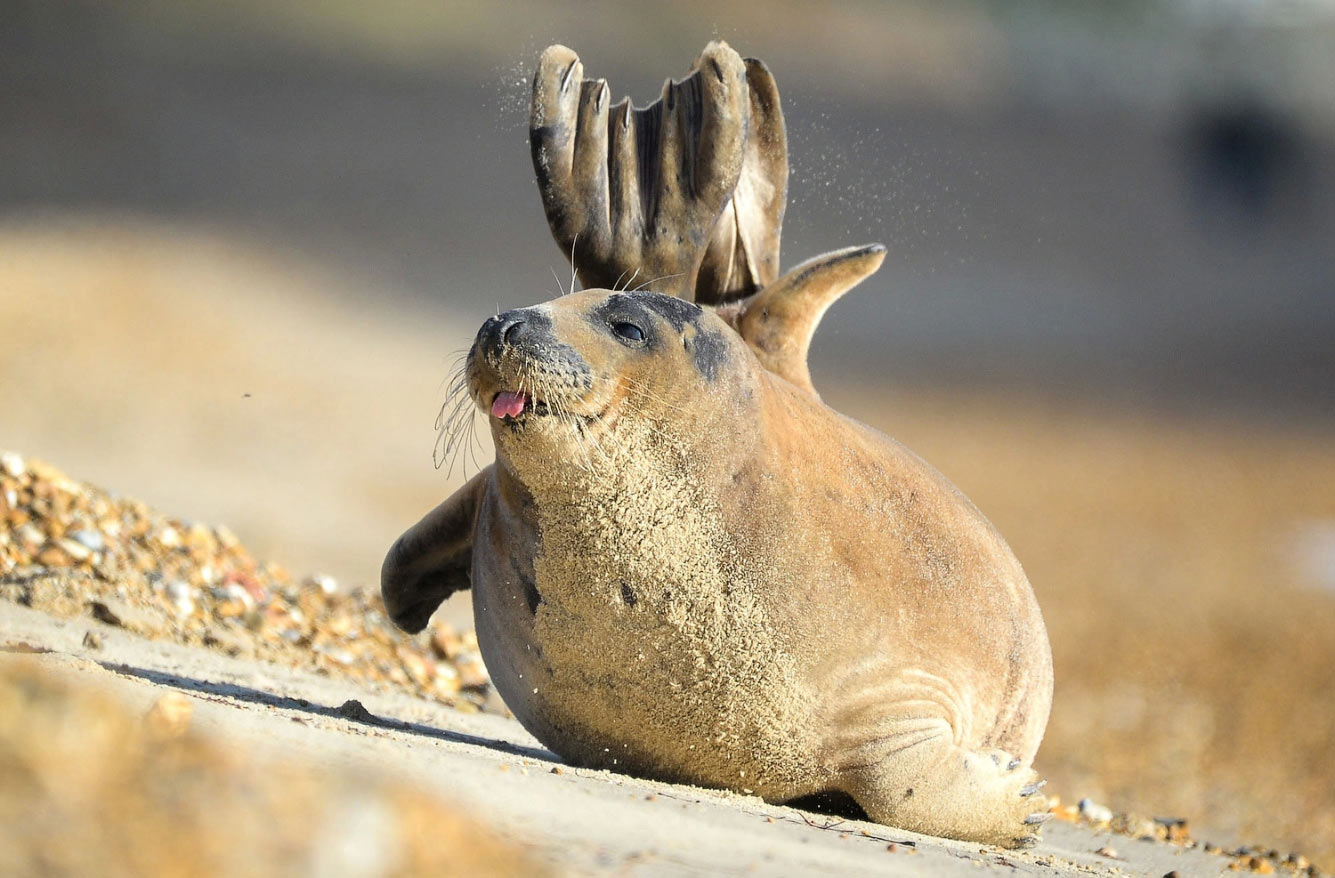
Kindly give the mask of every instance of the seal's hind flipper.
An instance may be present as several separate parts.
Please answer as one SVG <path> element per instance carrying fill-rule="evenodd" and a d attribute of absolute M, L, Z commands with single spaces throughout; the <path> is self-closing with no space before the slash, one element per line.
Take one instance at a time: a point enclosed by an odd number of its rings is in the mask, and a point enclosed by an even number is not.
<path fill-rule="evenodd" d="M 475 524 L 481 497 L 490 477 L 493 464 L 485 469 L 398 538 L 387 554 L 381 571 L 381 592 L 388 614 L 395 624 L 412 634 L 423 630 L 439 605 L 453 593 L 469 588 Z"/>
<path fill-rule="evenodd" d="M 606 81 L 583 79 L 583 67 L 575 52 L 559 44 L 544 50 L 534 77 L 530 135 L 533 163 L 549 224 L 557 243 L 574 264 L 584 286 L 616 287 L 644 285 L 688 299 L 716 303 L 739 298 L 761 287 L 777 274 L 779 242 L 788 179 L 786 139 L 776 86 L 761 62 L 743 59 L 724 42 L 707 45 L 686 79 L 666 82 L 661 98 L 646 108 L 635 110 L 627 99 L 611 106 Z"/>
<path fill-rule="evenodd" d="M 755 292 L 775 280 L 779 273 L 781 227 L 786 207 L 787 180 L 789 175 L 786 130 L 777 86 L 765 63 L 749 57 L 745 60 L 749 99 L 749 125 L 740 177 L 732 196 L 715 225 L 697 280 L 695 300 L 707 304 L 720 304 L 738 299 Z"/>
<path fill-rule="evenodd" d="M 886 249 L 881 243 L 847 248 L 822 255 L 800 264 L 741 304 L 733 314 L 721 314 L 731 321 L 766 368 L 814 394 L 807 362 L 810 341 L 822 316 L 833 301 L 876 271 L 884 260 Z"/>

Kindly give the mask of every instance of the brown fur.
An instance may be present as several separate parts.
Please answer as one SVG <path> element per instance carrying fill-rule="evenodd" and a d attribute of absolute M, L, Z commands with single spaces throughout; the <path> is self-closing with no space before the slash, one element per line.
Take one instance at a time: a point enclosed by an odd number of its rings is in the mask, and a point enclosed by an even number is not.
<path fill-rule="evenodd" d="M 386 560 L 382 590 L 395 621 L 418 629 L 448 592 L 472 585 L 478 636 L 492 679 L 516 716 L 545 744 L 571 762 L 750 792 L 776 802 L 830 789 L 849 793 L 877 821 L 930 833 L 1008 845 L 1028 843 L 1046 808 L 1029 769 L 1046 723 L 1052 688 L 1051 658 L 1042 619 L 1022 570 L 997 532 L 946 479 L 898 443 L 823 406 L 813 392 L 771 372 L 741 334 L 710 311 L 684 313 L 650 297 L 644 345 L 619 341 L 604 313 L 618 294 L 592 289 L 495 319 L 527 320 L 533 344 L 504 344 L 490 320 L 470 354 L 469 390 L 484 412 L 502 390 L 524 390 L 552 412 L 490 419 L 498 460 L 401 538 Z M 789 284 L 822 311 L 829 298 Z"/>

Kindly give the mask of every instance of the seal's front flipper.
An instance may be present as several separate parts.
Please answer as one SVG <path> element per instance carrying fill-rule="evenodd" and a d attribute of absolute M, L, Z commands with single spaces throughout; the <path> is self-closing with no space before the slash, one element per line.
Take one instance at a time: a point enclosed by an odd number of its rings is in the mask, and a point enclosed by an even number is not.
<path fill-rule="evenodd" d="M 807 362 L 810 341 L 821 318 L 832 303 L 878 269 L 884 260 L 886 248 L 879 243 L 842 249 L 809 260 L 797 266 L 753 296 L 736 306 L 720 310 L 720 316 L 732 323 L 766 368 L 815 395 Z"/>
<path fill-rule="evenodd" d="M 382 566 L 381 592 L 388 614 L 395 624 L 412 634 L 423 630 L 439 605 L 452 594 L 470 587 L 469 573 L 471 565 L 475 524 L 481 497 L 491 473 L 490 465 L 402 535 L 391 547 Z"/>
<path fill-rule="evenodd" d="M 711 303 L 738 298 L 764 285 L 777 274 L 779 239 L 788 182 L 786 135 L 774 80 L 761 62 L 741 59 L 725 42 L 713 42 L 706 48 L 685 80 L 666 82 L 661 98 L 644 109 L 633 109 L 628 98 L 613 106 L 604 80 L 584 80 L 579 56 L 564 46 L 550 46 L 542 55 L 534 78 L 530 136 L 533 162 L 549 224 L 557 243 L 574 264 L 584 286 L 619 287 L 649 283 L 654 290 Z"/>

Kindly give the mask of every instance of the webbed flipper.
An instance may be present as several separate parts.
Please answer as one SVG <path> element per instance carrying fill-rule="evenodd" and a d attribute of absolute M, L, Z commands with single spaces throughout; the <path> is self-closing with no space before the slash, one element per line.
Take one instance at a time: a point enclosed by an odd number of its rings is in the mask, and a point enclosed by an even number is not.
<path fill-rule="evenodd" d="M 381 594 L 389 616 L 396 625 L 412 634 L 423 630 L 440 604 L 453 593 L 469 588 L 475 525 L 481 500 L 494 465 L 487 467 L 398 538 L 387 554 L 381 571 Z"/>
<path fill-rule="evenodd" d="M 579 56 L 564 46 L 551 46 L 542 54 L 533 83 L 530 144 L 542 201 L 554 237 L 586 287 L 648 286 L 690 300 L 713 303 L 739 298 L 763 286 L 778 274 L 780 236 L 788 176 L 786 138 L 777 89 L 763 62 L 743 59 L 724 42 L 707 45 L 686 79 L 666 82 L 661 98 L 644 109 L 633 109 L 628 98 L 613 106 L 605 80 L 585 80 Z"/>

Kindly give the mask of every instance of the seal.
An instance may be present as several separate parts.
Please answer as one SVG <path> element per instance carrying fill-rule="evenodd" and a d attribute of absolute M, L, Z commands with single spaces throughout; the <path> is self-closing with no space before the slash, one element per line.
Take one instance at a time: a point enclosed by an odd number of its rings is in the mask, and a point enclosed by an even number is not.
<path fill-rule="evenodd" d="M 816 325 L 831 303 L 881 266 L 884 246 L 852 247 L 809 260 L 778 277 L 778 246 L 788 174 L 778 91 L 764 66 L 714 42 L 685 78 L 645 110 L 608 106 L 606 82 L 584 80 L 577 55 L 557 45 L 544 52 L 534 82 L 532 141 L 534 165 L 552 233 L 586 282 L 614 288 L 645 271 L 660 291 L 594 288 L 492 317 L 479 330 L 456 386 L 464 409 L 487 414 L 497 459 L 397 540 L 382 568 L 382 594 L 391 619 L 410 632 L 420 631 L 446 596 L 472 587 L 478 640 L 496 688 L 519 720 L 548 748 L 575 764 L 753 793 L 779 803 L 821 793 L 846 793 L 874 820 L 912 830 L 1008 846 L 1028 846 L 1049 814 L 1032 763 L 1046 724 L 1052 693 L 1051 656 L 1042 617 L 1023 571 L 998 532 L 946 478 L 895 441 L 824 406 L 811 382 L 806 356 Z"/>
<path fill-rule="evenodd" d="M 793 354 L 771 354 L 771 369 L 737 328 L 791 326 L 801 338 L 836 289 L 881 260 L 883 248 L 857 248 L 798 269 L 736 310 L 730 319 L 663 293 L 587 290 L 485 321 L 466 359 L 467 393 L 489 419 L 497 460 L 400 538 L 385 559 L 381 589 L 391 618 L 408 631 L 421 631 L 441 599 L 471 586 L 479 644 L 497 689 L 515 715 L 543 744 L 574 764 L 754 793 L 774 802 L 835 790 L 851 795 L 873 820 L 916 831 L 1011 846 L 1032 843 L 1047 806 L 1030 766 L 1047 719 L 1052 683 L 1050 652 L 1040 612 L 1021 568 L 997 532 L 945 478 L 898 443 L 827 408 L 810 390 L 784 376 Z"/>

